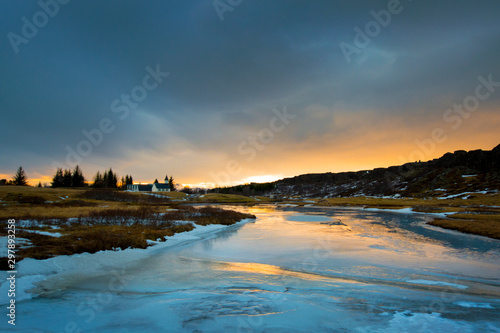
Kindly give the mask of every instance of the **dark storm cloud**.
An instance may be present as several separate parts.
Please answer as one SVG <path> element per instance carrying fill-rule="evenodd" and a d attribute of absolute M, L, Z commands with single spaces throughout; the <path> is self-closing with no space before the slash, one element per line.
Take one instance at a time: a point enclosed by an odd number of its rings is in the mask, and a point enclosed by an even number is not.
<path fill-rule="evenodd" d="M 0 108 L 2 112 L 0 127 L 2 151 L 1 168 L 11 171 L 20 163 L 34 165 L 52 160 L 64 161 L 67 146 L 75 147 L 84 138 L 81 131 L 96 128 L 103 117 L 111 119 L 116 127 L 92 153 L 92 163 L 107 165 L 107 159 L 127 160 L 134 151 L 168 152 L 165 146 L 180 139 L 190 150 L 232 151 L 237 143 L 269 122 L 273 108 L 287 107 L 299 116 L 300 123 L 283 135 L 293 141 L 337 130 L 334 118 L 345 113 L 368 110 L 381 116 L 414 116 L 444 109 L 473 92 L 478 76 L 491 73 L 499 80 L 500 27 L 497 16 L 500 6 L 497 1 L 401 1 L 402 10 L 348 64 L 339 46 L 341 42 L 353 44 L 356 26 L 362 29 L 373 18 L 369 11 L 386 10 L 389 1 L 244 1 L 231 12 L 224 12 L 224 21 L 220 21 L 211 1 L 73 1 L 59 7 L 59 12 L 15 53 L 6 35 L 11 32 L 21 35 L 22 17 L 30 19 L 40 8 L 36 2 L 3 2 L 1 14 Z M 156 67 L 171 74 L 122 121 L 111 110 L 111 103 L 142 83 L 147 66 Z M 483 105 L 498 105 L 498 94 L 487 101 Z"/>

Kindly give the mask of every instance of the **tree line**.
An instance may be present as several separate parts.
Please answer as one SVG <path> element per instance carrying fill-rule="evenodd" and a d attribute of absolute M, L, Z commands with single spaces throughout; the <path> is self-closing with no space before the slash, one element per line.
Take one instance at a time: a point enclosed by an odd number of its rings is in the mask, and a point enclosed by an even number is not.
<path fill-rule="evenodd" d="M 133 184 L 133 177 L 130 175 L 126 175 L 121 177 L 120 183 L 118 182 L 118 178 L 116 173 L 111 168 L 108 170 L 103 172 L 97 171 L 96 175 L 94 176 L 94 180 L 91 186 L 95 188 L 121 188 L 125 189 L 129 185 Z"/>
<path fill-rule="evenodd" d="M 62 170 L 62 168 L 58 168 L 53 178 L 52 185 L 53 188 L 60 187 L 79 187 L 90 186 L 96 188 L 120 188 L 125 189 L 128 185 L 133 184 L 133 177 L 129 175 L 122 176 L 119 183 L 117 174 L 111 168 L 103 172 L 97 171 L 96 175 L 94 176 L 92 184 L 88 185 L 78 164 L 73 171 L 69 170 Z"/>
<path fill-rule="evenodd" d="M 74 170 L 57 168 L 56 172 L 52 178 L 51 187 L 53 188 L 66 187 L 84 187 L 88 186 L 96 188 L 121 188 L 125 189 L 129 184 L 133 184 L 133 177 L 129 175 L 122 176 L 119 183 L 117 174 L 111 168 L 102 173 L 98 170 L 92 183 L 88 184 L 80 167 L 77 165 Z M 8 181 L 5 179 L 0 180 L 0 185 L 5 185 L 28 186 L 28 178 L 22 166 L 20 166 L 12 179 Z M 36 187 L 42 187 L 41 181 Z"/>
<path fill-rule="evenodd" d="M 103 172 L 97 171 L 91 184 L 87 183 L 87 182 L 80 167 L 77 165 L 73 170 L 58 168 L 52 179 L 51 186 L 53 188 L 66 187 L 84 187 L 89 186 L 95 188 L 117 188 L 126 189 L 128 185 L 133 185 L 133 179 L 132 175 L 128 175 L 123 176 L 119 179 L 116 173 L 110 168 Z M 21 165 L 12 179 L 8 181 L 5 179 L 0 180 L 0 185 L 7 185 L 28 186 L 28 178 Z M 174 192 L 176 186 L 173 177 L 166 176 L 170 189 Z M 41 183 L 39 182 L 38 187 L 42 187 Z M 154 183 L 158 183 L 157 178 Z"/>
<path fill-rule="evenodd" d="M 67 169 L 63 170 L 62 168 L 58 168 L 52 180 L 52 188 L 65 187 L 81 187 L 85 186 L 85 178 L 78 164 L 73 171 Z"/>

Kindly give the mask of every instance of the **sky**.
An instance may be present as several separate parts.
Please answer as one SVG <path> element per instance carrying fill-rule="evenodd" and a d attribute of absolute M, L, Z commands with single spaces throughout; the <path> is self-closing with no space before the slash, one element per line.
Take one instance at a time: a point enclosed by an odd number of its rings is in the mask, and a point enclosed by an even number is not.
<path fill-rule="evenodd" d="M 178 184 L 196 186 L 232 185 L 255 181 L 266 181 L 308 173 L 364 170 L 435 158 L 454 150 L 491 149 L 500 143 L 500 19 L 500 1 L 452 1 L 218 0 L 136 1 L 128 0 L 42 0 L 37 1 L 2 1 L 0 5 L 0 178 L 10 179 L 19 166 L 23 166 L 32 184 L 49 182 L 58 167 L 73 169 L 77 163 L 89 181 L 98 170 L 112 168 L 120 175 L 131 174 L 135 181 L 148 182 L 172 175 Z"/>

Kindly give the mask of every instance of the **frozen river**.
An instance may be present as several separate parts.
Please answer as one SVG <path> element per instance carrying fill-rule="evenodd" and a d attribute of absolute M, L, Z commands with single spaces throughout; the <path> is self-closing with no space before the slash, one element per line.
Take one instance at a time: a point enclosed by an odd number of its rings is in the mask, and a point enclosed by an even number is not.
<path fill-rule="evenodd" d="M 149 249 L 67 257 L 45 264 L 60 267 L 48 269 L 33 261 L 23 269 L 21 264 L 19 283 L 30 281 L 30 274 L 44 274 L 48 276 L 33 290 L 35 297 L 17 303 L 16 332 L 317 332 L 500 332 L 500 241 L 445 231 L 425 226 L 425 215 L 338 208 L 278 207 L 269 205 L 256 207 L 229 207 L 257 215 L 257 221 L 228 227 L 203 237 L 184 235 L 177 245 L 168 248 L 157 246 Z M 4 313 L 0 330 L 10 329 Z"/>

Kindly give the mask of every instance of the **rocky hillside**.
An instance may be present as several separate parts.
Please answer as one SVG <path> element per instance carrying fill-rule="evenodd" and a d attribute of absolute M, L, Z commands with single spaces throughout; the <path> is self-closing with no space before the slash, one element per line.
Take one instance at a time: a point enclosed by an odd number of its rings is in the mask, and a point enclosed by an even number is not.
<path fill-rule="evenodd" d="M 490 191 L 500 191 L 500 144 L 491 151 L 475 150 L 469 152 L 461 150 L 446 154 L 439 158 L 430 161 L 410 163 L 399 166 L 354 172 L 307 174 L 281 180 L 271 183 L 240 186 L 218 190 L 226 193 L 253 194 L 276 196 L 327 197 L 367 195 L 365 196 L 383 196 L 426 197 L 433 196 L 442 197 L 467 192 Z"/>

